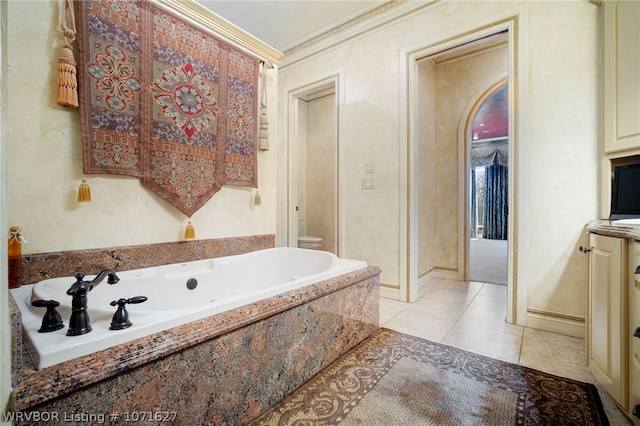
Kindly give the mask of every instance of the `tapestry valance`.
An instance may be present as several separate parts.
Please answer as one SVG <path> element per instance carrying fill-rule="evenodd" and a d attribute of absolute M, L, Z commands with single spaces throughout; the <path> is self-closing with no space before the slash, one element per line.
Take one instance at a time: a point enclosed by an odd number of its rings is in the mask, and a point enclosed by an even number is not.
<path fill-rule="evenodd" d="M 508 153 L 509 151 L 508 138 L 501 139 L 495 139 L 484 141 L 473 141 L 471 144 L 471 167 L 477 167 L 484 166 L 488 167 L 495 164 L 499 164 L 504 166 L 508 166 Z"/>
<path fill-rule="evenodd" d="M 76 14 L 78 22 L 79 71 L 78 75 L 84 172 L 88 174 L 113 174 L 140 177 L 144 185 L 175 206 L 189 217 L 209 200 L 224 184 L 257 187 L 257 160 L 256 155 L 259 59 L 239 49 L 208 31 L 153 1 L 147 0 L 101 0 L 97 1 L 76 1 Z"/>

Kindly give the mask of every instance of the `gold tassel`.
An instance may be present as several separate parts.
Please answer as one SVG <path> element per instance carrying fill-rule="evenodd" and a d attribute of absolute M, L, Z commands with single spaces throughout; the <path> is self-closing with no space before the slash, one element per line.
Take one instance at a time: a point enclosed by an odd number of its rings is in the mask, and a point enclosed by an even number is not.
<path fill-rule="evenodd" d="M 78 196 L 77 201 L 80 202 L 91 202 L 91 190 L 86 178 L 83 178 L 78 190 Z"/>
<path fill-rule="evenodd" d="M 77 78 L 76 63 L 73 57 L 73 53 L 70 46 L 68 44 L 63 47 L 62 53 L 58 61 L 57 101 L 59 105 L 72 108 L 77 108 L 79 105 L 77 87 Z"/>
<path fill-rule="evenodd" d="M 185 233 L 184 236 L 185 240 L 192 240 L 196 238 L 195 234 L 195 230 L 190 220 L 189 220 L 187 225 L 185 229 Z"/>
<path fill-rule="evenodd" d="M 259 192 L 260 191 L 256 191 L 254 198 L 254 205 L 260 205 L 262 204 L 261 200 L 261 196 Z"/>
<path fill-rule="evenodd" d="M 61 27 L 64 38 L 64 45 L 60 56 L 58 60 L 57 101 L 59 105 L 72 108 L 78 108 L 79 105 L 77 87 L 77 77 L 76 62 L 73 55 L 71 44 L 76 39 L 76 27 L 73 0 L 63 0 L 63 9 L 61 15 Z M 68 18 L 70 21 L 70 28 L 66 26 Z"/>

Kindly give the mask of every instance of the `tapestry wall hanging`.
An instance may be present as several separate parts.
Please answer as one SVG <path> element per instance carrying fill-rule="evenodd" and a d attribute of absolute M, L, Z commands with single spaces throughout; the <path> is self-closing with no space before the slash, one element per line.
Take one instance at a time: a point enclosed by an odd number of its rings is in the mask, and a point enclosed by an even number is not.
<path fill-rule="evenodd" d="M 224 184 L 257 187 L 258 77 L 260 60 L 218 37 L 211 32 L 153 1 L 147 0 L 76 1 L 78 27 L 80 107 L 84 172 L 88 174 L 110 174 L 140 177 L 143 184 L 189 217 L 209 200 Z"/>

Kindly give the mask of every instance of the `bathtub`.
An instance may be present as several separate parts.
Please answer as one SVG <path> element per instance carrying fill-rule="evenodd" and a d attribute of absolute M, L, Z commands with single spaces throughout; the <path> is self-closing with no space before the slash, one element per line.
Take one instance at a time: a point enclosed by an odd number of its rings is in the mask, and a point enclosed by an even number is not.
<path fill-rule="evenodd" d="M 40 369 L 108 348 L 203 318 L 316 283 L 366 267 L 367 262 L 339 258 L 328 252 L 295 248 L 272 248 L 244 254 L 126 271 L 116 271 L 120 281 L 112 286 L 105 280 L 88 293 L 88 310 L 93 331 L 79 336 L 66 336 L 71 309 L 71 297 L 65 293 L 75 281 L 74 277 L 53 278 L 10 290 L 21 311 L 24 339 L 29 344 L 34 364 Z M 38 333 L 46 309 L 31 307 L 31 300 L 56 300 L 61 303 L 58 308 L 66 327 L 53 332 Z M 110 303 L 121 298 L 130 298 L 136 296 L 147 296 L 145 303 L 127 305 L 131 327 L 120 330 L 109 330 L 115 309 Z M 92 280 L 95 275 L 86 275 L 85 280 Z"/>

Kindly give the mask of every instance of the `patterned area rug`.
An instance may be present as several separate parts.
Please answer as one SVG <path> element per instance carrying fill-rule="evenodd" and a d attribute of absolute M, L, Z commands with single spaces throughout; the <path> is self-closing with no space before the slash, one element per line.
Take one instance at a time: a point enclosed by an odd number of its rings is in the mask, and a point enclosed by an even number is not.
<path fill-rule="evenodd" d="M 254 421 L 252 425 L 414 425 L 609 425 L 595 386 L 479 355 L 386 329 L 382 329 L 316 376 L 286 399 Z"/>

